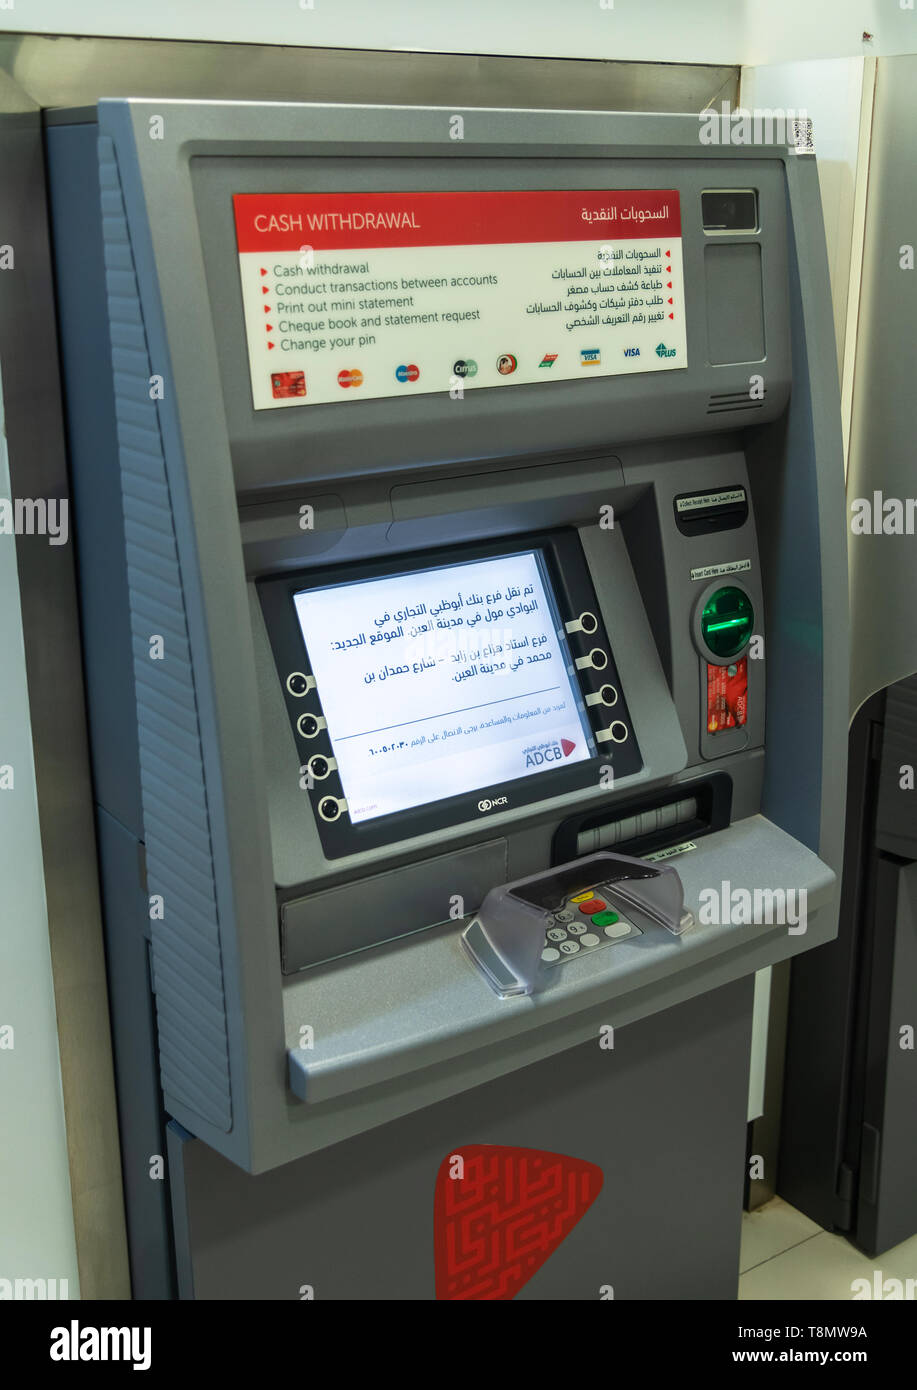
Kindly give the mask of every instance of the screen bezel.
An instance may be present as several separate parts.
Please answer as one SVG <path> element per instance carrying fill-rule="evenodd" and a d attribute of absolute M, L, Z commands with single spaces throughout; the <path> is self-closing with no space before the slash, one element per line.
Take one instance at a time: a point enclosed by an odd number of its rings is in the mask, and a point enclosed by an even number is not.
<path fill-rule="evenodd" d="M 451 589 L 457 582 L 460 586 L 469 583 L 461 577 L 482 564 L 496 567 L 502 576 L 502 566 L 515 560 L 525 558 L 531 559 L 541 590 L 540 596 L 542 615 L 547 614 L 547 627 L 558 642 L 563 671 L 554 670 L 557 679 L 558 699 L 563 689 L 574 701 L 578 731 L 575 735 L 570 724 L 564 731 L 579 744 L 577 763 L 596 757 L 596 744 L 583 700 L 582 692 L 575 675 L 572 658 L 555 598 L 553 580 L 548 572 L 544 551 L 540 548 L 526 547 L 517 551 L 507 551 L 504 555 L 488 558 L 463 556 L 423 569 L 400 570 L 398 574 L 375 579 L 369 578 L 355 579 L 352 575 L 346 580 L 335 585 L 297 590 L 293 595 L 307 651 L 310 647 L 311 636 L 304 613 L 299 609 L 299 600 L 313 594 L 345 594 L 352 614 L 358 614 L 367 600 L 361 592 L 364 586 L 380 583 L 400 587 L 412 578 L 426 579 L 436 585 L 442 579 Z M 350 783 L 342 769 L 340 752 L 335 752 L 343 792 L 348 802 L 348 810 L 354 797 L 360 798 L 371 794 L 359 784 L 359 777 L 354 777 Z M 350 817 L 358 824 L 431 805 L 428 799 L 416 801 L 368 816 Z M 335 749 L 335 737 L 344 731 L 335 728 L 331 710 L 326 702 L 322 704 L 331 746 Z M 491 765 L 500 744 L 489 741 L 484 752 L 484 765 L 481 770 L 493 770 Z M 465 796 L 481 789 L 475 781 L 470 781 L 454 791 L 454 796 Z M 492 570 L 493 578 L 486 581 L 472 579 L 471 584 L 504 584 L 508 582 Z M 361 705 L 361 719 L 365 719 L 366 713 L 373 706 L 372 694 L 367 692 Z M 486 696 L 479 694 L 478 699 L 487 698 L 494 704 L 495 687 L 489 687 Z M 534 735 L 526 732 L 525 739 L 551 738 L 550 734 Z M 462 769 L 466 782 L 468 777 L 467 763 L 462 763 Z M 454 713 L 463 718 L 468 712 L 463 709 Z M 397 732 L 390 735 L 387 730 L 381 737 L 398 737 Z M 357 616 L 354 620 L 358 626 L 365 620 Z M 536 774 L 531 771 L 525 775 L 530 777 Z M 444 795 L 435 800 L 448 800 Z M 539 684 L 544 685 L 543 672 Z M 341 686 L 334 687 L 341 695 Z M 414 771 L 419 769 L 415 760 Z M 484 782 L 485 787 L 494 783 Z M 328 681 L 327 674 L 322 679 Z"/>
<path fill-rule="evenodd" d="M 257 588 L 301 766 L 313 755 L 334 756 L 327 728 L 308 741 L 297 732 L 297 720 L 305 713 L 322 714 L 321 691 L 317 688 L 298 698 L 285 685 L 291 671 L 312 674 L 307 649 L 296 612 L 294 595 L 303 591 L 434 568 L 533 551 L 542 553 L 546 579 L 561 620 L 561 645 L 569 659 L 571 683 L 593 738 L 607 724 L 610 712 L 604 705 L 585 706 L 585 696 L 611 682 L 619 692 L 612 716 L 628 725 L 627 741 L 613 746 L 615 777 L 637 773 L 643 765 L 614 658 L 580 542 L 574 529 L 534 534 L 528 533 L 448 549 L 440 548 L 326 568 L 317 567 L 257 580 Z M 344 795 L 337 771 L 307 789 L 324 855 L 331 860 L 463 824 L 484 825 L 493 813 L 519 810 L 539 801 L 601 784 L 599 766 L 610 761 L 612 749 L 597 744 L 591 757 L 569 765 L 482 787 L 354 824 L 345 811 L 336 821 L 325 821 L 317 811 L 323 797 Z M 575 670 L 574 660 L 598 646 L 608 653 L 608 665 L 602 670 Z M 562 627 L 586 610 L 596 615 L 598 626 L 593 634 L 567 634 Z"/>

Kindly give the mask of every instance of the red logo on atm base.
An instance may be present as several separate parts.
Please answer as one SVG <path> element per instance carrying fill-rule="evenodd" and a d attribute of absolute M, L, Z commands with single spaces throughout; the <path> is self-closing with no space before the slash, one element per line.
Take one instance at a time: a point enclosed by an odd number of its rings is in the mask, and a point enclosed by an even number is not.
<path fill-rule="evenodd" d="M 272 373 L 271 378 L 272 394 L 275 399 L 281 399 L 307 396 L 304 371 L 293 372 Z"/>
<path fill-rule="evenodd" d="M 434 1210 L 435 1279 L 437 1300 L 466 1301 L 510 1301 L 540 1269 L 581 1219 L 602 1190 L 603 1174 L 597 1166 L 583 1160 L 542 1150 L 496 1145 L 469 1145 L 446 1156 L 437 1175 Z"/>
<path fill-rule="evenodd" d="M 342 388 L 359 387 L 363 382 L 363 372 L 359 369 L 342 369 L 337 376 L 338 383 Z"/>
<path fill-rule="evenodd" d="M 565 738 L 561 738 L 561 747 L 565 757 L 569 757 L 576 747 L 576 743 Z"/>

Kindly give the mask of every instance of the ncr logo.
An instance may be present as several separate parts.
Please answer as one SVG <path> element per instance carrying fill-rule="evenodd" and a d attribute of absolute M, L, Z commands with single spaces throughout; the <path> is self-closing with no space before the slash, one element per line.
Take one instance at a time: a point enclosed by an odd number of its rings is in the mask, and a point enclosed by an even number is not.
<path fill-rule="evenodd" d="M 577 746 L 575 742 L 565 738 L 526 750 L 526 757 L 525 766 L 529 768 L 542 766 L 559 762 L 569 757 Z"/>

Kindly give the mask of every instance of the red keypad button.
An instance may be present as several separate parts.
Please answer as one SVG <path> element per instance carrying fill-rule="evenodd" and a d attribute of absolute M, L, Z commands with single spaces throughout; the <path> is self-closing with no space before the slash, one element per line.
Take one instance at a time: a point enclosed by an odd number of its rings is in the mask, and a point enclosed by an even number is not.
<path fill-rule="evenodd" d="M 593 898 L 580 904 L 579 907 L 580 912 L 588 916 L 603 910 L 608 905 L 602 900 L 597 898 Z"/>

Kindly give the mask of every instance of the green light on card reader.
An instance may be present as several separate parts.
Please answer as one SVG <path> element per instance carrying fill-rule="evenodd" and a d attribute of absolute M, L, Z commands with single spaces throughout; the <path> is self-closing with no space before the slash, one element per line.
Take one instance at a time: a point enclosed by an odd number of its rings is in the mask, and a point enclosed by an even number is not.
<path fill-rule="evenodd" d="M 752 633 L 754 618 L 753 608 L 747 593 L 731 585 L 718 590 L 710 597 L 701 614 L 701 631 L 703 639 L 710 651 L 720 658 L 734 657 L 747 645 Z"/>

